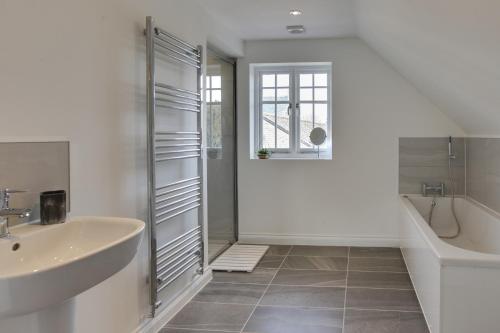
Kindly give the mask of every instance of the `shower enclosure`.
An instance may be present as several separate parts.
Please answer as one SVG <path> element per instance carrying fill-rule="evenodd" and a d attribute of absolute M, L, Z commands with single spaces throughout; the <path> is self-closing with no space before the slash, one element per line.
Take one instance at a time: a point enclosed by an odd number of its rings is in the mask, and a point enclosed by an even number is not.
<path fill-rule="evenodd" d="M 207 158 L 207 195 L 208 207 L 207 211 L 208 223 L 208 260 L 211 261 L 237 240 L 237 217 L 236 144 L 235 81 L 235 62 L 231 59 L 220 55 L 209 49 L 207 53 L 206 88 L 206 136 Z"/>

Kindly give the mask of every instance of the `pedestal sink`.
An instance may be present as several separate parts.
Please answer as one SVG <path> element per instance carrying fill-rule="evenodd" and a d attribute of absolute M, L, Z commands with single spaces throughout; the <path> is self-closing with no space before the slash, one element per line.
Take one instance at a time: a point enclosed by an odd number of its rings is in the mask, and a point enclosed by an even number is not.
<path fill-rule="evenodd" d="M 98 284 L 122 269 L 133 259 L 139 246 L 144 228 L 144 222 L 133 219 L 94 217 L 79 217 L 62 224 L 48 226 L 34 225 L 25 225 L 11 229 L 12 236 L 7 239 L 0 239 L 0 319 L 40 311 L 64 302 Z"/>

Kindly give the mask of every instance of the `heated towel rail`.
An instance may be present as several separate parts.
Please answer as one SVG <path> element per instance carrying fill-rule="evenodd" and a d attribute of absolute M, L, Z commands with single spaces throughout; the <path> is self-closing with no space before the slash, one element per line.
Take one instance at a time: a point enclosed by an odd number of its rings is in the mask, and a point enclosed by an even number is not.
<path fill-rule="evenodd" d="M 201 120 L 202 103 L 201 92 L 202 64 L 202 46 L 196 47 L 155 26 L 153 19 L 147 16 L 145 30 L 147 53 L 147 83 L 148 165 L 149 227 L 148 231 L 150 248 L 150 294 L 153 316 L 162 303 L 159 293 L 194 267 L 198 266 L 197 274 L 202 274 L 204 259 L 202 198 L 203 192 L 202 143 Z M 156 81 L 155 61 L 158 56 L 165 57 L 180 65 L 195 68 L 197 87 L 195 92 Z M 196 129 L 192 131 L 158 131 L 156 116 L 165 109 L 180 112 L 196 113 Z M 197 176 L 181 179 L 168 184 L 157 184 L 158 173 L 166 169 L 159 169 L 159 163 L 163 166 L 176 160 L 197 159 Z M 179 235 L 170 235 L 172 239 L 164 244 L 157 244 L 157 227 L 193 210 L 197 210 L 197 226 Z"/>

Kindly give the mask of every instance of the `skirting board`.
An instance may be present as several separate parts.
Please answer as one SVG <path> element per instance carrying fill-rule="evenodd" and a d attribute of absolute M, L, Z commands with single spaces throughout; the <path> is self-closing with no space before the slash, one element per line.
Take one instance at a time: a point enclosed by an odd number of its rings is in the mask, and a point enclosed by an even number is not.
<path fill-rule="evenodd" d="M 209 268 L 198 280 L 194 282 L 192 286 L 188 288 L 178 296 L 176 300 L 172 302 L 160 312 L 156 314 L 155 318 L 150 319 L 138 327 L 133 333 L 157 333 L 197 294 L 212 280 L 212 272 Z"/>
<path fill-rule="evenodd" d="M 260 234 L 240 233 L 239 236 L 238 242 L 242 244 L 246 243 L 251 244 L 300 245 L 333 246 L 356 246 L 379 247 L 400 247 L 400 242 L 399 238 L 372 236 L 342 236 L 320 235 L 273 234 Z"/>

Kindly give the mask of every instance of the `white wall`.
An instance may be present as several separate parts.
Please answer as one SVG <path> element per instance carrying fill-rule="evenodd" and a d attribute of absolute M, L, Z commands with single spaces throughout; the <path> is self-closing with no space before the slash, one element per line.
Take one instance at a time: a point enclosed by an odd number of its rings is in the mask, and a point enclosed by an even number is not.
<path fill-rule="evenodd" d="M 398 236 L 397 220 L 398 208 L 398 136 L 427 136 L 464 135 L 463 131 L 420 94 L 413 86 L 387 64 L 361 40 L 351 38 L 298 41 L 258 41 L 246 43 L 245 56 L 238 63 L 238 107 L 239 225 L 240 239 L 250 241 L 261 241 L 333 244 L 394 244 Z M 333 161 L 249 160 L 249 64 L 263 62 L 333 62 Z"/>
<path fill-rule="evenodd" d="M 55 0 L 37 1 L 0 1 L 0 40 L 2 44 L 0 55 L 0 136 L 23 139 L 27 137 L 65 137 L 71 141 L 71 203 L 73 215 L 103 215 L 144 218 L 146 213 L 145 68 L 145 41 L 142 34 L 146 15 L 153 15 L 159 25 L 194 44 L 206 45 L 207 39 L 230 54 L 241 54 L 243 44 L 225 29 L 212 20 L 193 1 L 179 0 L 97 0 L 79 1 Z M 131 332 L 144 320 L 143 316 L 148 313 L 146 241 L 136 259 L 125 270 L 76 298 L 76 332 Z"/>
<path fill-rule="evenodd" d="M 496 0 L 421 0 L 417 1 L 407 0 L 356 0 L 359 36 L 375 49 L 400 72 L 412 82 L 441 109 L 465 129 L 468 134 L 477 135 L 500 135 L 500 1 Z"/>

